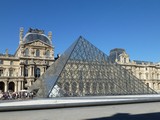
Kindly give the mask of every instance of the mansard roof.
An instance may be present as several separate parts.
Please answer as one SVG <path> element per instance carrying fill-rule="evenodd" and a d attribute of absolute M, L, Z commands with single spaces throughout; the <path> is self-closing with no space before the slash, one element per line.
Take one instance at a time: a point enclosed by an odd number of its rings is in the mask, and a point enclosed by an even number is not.
<path fill-rule="evenodd" d="M 153 62 L 149 61 L 144 61 L 136 60 L 132 60 L 137 64 L 155 64 Z"/>
<path fill-rule="evenodd" d="M 48 36 L 45 35 L 43 30 L 33 29 L 30 28 L 28 32 L 24 37 L 23 40 L 24 44 L 27 43 L 33 42 L 39 40 L 49 45 L 52 45 L 52 43 L 50 39 L 49 40 Z"/>

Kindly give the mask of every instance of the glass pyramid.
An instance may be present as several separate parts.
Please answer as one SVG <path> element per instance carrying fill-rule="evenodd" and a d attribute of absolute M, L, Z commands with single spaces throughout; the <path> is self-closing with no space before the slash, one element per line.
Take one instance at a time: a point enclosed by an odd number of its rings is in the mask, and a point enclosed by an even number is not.
<path fill-rule="evenodd" d="M 128 71 L 119 65 L 111 62 L 110 61 L 108 56 L 93 45 L 82 37 L 79 37 L 65 52 L 61 56 L 55 63 L 51 65 L 49 69 L 39 78 L 31 88 L 33 90 L 37 90 L 37 97 L 66 97 L 73 96 L 71 97 L 78 96 L 95 96 L 116 95 L 122 95 L 145 94 L 155 94 L 157 93 L 142 82 L 142 81 L 137 78 Z"/>

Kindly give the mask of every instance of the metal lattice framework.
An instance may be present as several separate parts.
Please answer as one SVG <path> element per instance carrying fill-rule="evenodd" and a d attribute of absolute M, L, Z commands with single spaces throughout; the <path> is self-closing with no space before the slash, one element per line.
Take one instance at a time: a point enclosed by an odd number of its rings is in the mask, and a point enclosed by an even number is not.
<path fill-rule="evenodd" d="M 143 83 L 143 82 L 134 76 L 128 71 L 122 67 L 120 65 L 111 63 L 108 56 L 106 55 L 101 51 L 82 37 L 79 37 L 79 39 L 73 43 L 71 47 L 54 63 L 40 79 L 36 81 L 35 85 L 32 86 L 32 89 L 38 89 L 38 91 L 37 96 L 41 97 L 45 97 L 76 96 L 90 96 L 111 95 L 120 95 L 143 94 L 155 94 L 156 92 Z"/>

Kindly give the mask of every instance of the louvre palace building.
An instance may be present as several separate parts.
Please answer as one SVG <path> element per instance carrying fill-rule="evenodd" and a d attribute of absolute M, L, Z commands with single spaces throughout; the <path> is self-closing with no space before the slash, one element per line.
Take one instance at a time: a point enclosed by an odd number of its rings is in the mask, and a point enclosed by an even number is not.
<path fill-rule="evenodd" d="M 153 89 L 157 92 L 159 93 L 160 91 L 160 65 L 159 63 L 155 63 L 148 61 L 133 60 L 131 61 L 128 54 L 126 53 L 125 49 L 116 48 L 110 51 L 110 56 L 109 54 L 110 59 L 112 62 L 116 62 L 118 64 L 122 66 L 130 72 L 135 76 L 141 80 L 148 86 Z"/>
<path fill-rule="evenodd" d="M 48 31 L 48 35 L 45 34 L 43 30 L 33 29 L 30 28 L 27 33 L 24 33 L 24 32 L 23 28 L 20 28 L 19 35 L 19 45 L 14 55 L 9 54 L 7 49 L 5 54 L 0 54 L 0 90 L 4 92 L 11 91 L 16 92 L 25 89 L 27 89 L 35 83 L 37 79 L 41 77 L 51 65 L 52 65 L 56 62 L 57 58 L 54 58 L 54 47 L 52 43 L 52 33 Z M 129 71 L 129 73 L 133 75 L 138 79 L 157 92 L 160 92 L 160 67 L 158 63 L 149 62 L 145 61 L 131 61 L 128 54 L 127 54 L 125 50 L 120 48 L 117 48 L 110 51 L 110 55 L 108 57 L 112 63 L 117 64 L 121 66 Z M 64 79 L 68 75 L 72 76 L 71 72 L 66 73 L 69 69 L 69 67 L 64 70 L 59 78 L 63 78 Z M 73 65 L 71 65 L 68 61 L 68 66 L 72 67 L 69 71 L 73 71 L 80 65 L 77 65 L 75 61 L 74 62 L 75 66 L 77 66 L 73 70 Z M 89 88 L 86 86 L 90 86 L 88 81 L 88 85 L 85 82 L 85 87 L 86 89 L 90 89 L 93 93 L 94 89 Z M 80 53 L 78 52 L 72 52 L 73 56 L 75 56 Z M 57 85 L 60 86 L 63 84 L 63 80 L 60 81 L 62 82 L 58 82 Z M 73 85 L 73 86 L 67 90 L 70 90 L 72 88 L 74 92 L 75 91 L 77 91 L 73 89 L 73 87 L 77 85 Z M 73 76 L 72 79 L 77 78 L 75 77 L 80 78 L 78 76 Z M 104 88 L 106 84 L 102 84 L 103 89 Z M 75 57 L 77 61 L 80 57 Z M 86 68 L 87 70 L 90 65 L 87 65 Z M 91 57 L 87 59 L 90 59 L 94 56 L 89 56 Z M 70 62 L 73 58 L 69 58 Z M 85 43 L 84 46 L 87 43 L 83 42 L 81 43 Z M 69 85 L 65 85 L 68 86 L 72 86 L 67 83 Z M 94 84 L 90 85 L 94 87 Z M 82 48 L 81 52 L 84 49 Z M 66 87 L 64 86 L 63 86 L 64 89 Z M 82 64 L 82 61 L 81 63 L 78 64 Z M 67 65 L 64 66 L 67 67 Z M 100 86 L 100 84 L 97 85 Z M 72 56 L 71 54 L 70 57 Z M 59 60 L 62 61 L 64 60 Z M 78 83 L 73 83 L 76 84 Z M 78 88 L 77 86 L 76 89 Z"/>
<path fill-rule="evenodd" d="M 17 92 L 23 89 L 27 89 L 30 86 L 35 82 L 37 78 L 41 76 L 52 63 L 53 65 L 54 59 L 54 47 L 52 43 L 52 33 L 50 32 L 46 35 L 45 35 L 43 30 L 33 29 L 30 28 L 26 34 L 24 36 L 24 32 L 23 28 L 20 28 L 19 37 L 19 45 L 14 55 L 9 54 L 7 49 L 5 54 L 0 54 L 0 90 L 4 92 L 11 91 Z"/>

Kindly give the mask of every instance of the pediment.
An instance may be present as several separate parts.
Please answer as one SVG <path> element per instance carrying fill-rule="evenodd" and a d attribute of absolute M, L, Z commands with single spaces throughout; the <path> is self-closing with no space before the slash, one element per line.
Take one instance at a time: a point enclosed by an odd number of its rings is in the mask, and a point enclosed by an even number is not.
<path fill-rule="evenodd" d="M 41 47 L 49 47 L 51 45 L 48 45 L 41 41 L 33 41 L 35 42 L 28 43 L 28 45 L 36 47 L 36 46 Z"/>
<path fill-rule="evenodd" d="M 123 53 L 118 56 L 126 57 L 129 57 L 129 55 L 124 52 Z"/>

